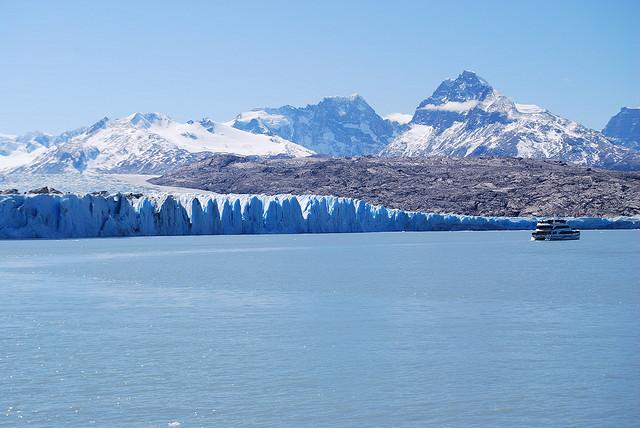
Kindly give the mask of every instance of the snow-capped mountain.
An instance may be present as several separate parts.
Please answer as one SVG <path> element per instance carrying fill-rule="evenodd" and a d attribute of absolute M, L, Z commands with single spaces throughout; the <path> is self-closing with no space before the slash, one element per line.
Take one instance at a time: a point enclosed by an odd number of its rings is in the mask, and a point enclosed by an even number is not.
<path fill-rule="evenodd" d="M 22 136 L 0 134 L 0 169 L 15 167 L 28 163 L 40 154 L 46 150 L 49 145 L 49 141 L 52 136 L 41 133 L 30 133 Z"/>
<path fill-rule="evenodd" d="M 611 118 L 603 130 L 602 133 L 615 143 L 636 150 L 640 150 L 640 108 L 633 108 L 623 107 L 620 112 Z"/>
<path fill-rule="evenodd" d="M 514 103 L 473 72 L 465 71 L 456 78 L 444 81 L 430 97 L 421 102 L 410 120 L 404 114 L 391 114 L 383 118 L 359 95 L 344 97 L 326 97 L 316 104 L 299 107 L 264 108 L 242 113 L 229 123 L 218 123 L 208 119 L 179 123 L 159 113 L 136 113 L 121 119 L 103 118 L 91 126 L 56 135 L 32 133 L 21 136 L 0 135 L 0 171 L 46 174 L 76 171 L 156 174 L 202 159 L 216 153 L 267 156 L 280 155 L 305 156 L 317 153 L 337 156 L 382 155 L 397 156 L 435 155 L 468 156 L 510 156 L 559 159 L 583 165 L 619 169 L 640 169 L 639 133 L 640 109 L 624 109 L 609 122 L 604 131 L 609 137 L 551 113 L 541 107 Z"/>
<path fill-rule="evenodd" d="M 80 128 L 75 130 L 65 132 L 59 135 L 53 135 L 40 132 L 31 132 L 20 136 L 0 134 L 0 170 L 19 166 L 27 164 L 44 152 L 50 147 L 68 141 L 75 136 L 83 132 L 85 128 Z"/>
<path fill-rule="evenodd" d="M 28 145 L 23 145 L 8 153 L 4 161 L 0 160 L 0 168 L 12 168 L 18 172 L 43 173 L 60 173 L 68 171 L 84 171 L 152 174 L 159 173 L 201 159 L 215 153 L 268 156 L 276 155 L 305 156 L 313 154 L 310 150 L 276 136 L 257 135 L 206 119 L 196 122 L 179 123 L 162 114 L 156 113 L 135 113 L 127 117 L 113 120 L 105 117 L 89 127 L 49 139 L 40 146 L 33 144 L 33 150 L 29 151 Z"/>
<path fill-rule="evenodd" d="M 262 108 L 239 114 L 231 123 L 233 127 L 258 134 L 276 135 L 301 145 L 318 153 L 336 156 L 349 156 L 377 154 L 388 144 L 395 135 L 398 124 L 384 119 L 358 94 L 346 97 L 325 97 L 319 103 L 300 107 L 285 106 L 278 108 Z"/>
<path fill-rule="evenodd" d="M 555 115 L 540 107 L 533 105 L 516 104 L 498 92 L 482 78 L 470 71 L 465 71 L 456 78 L 443 81 L 431 96 L 420 103 L 406 131 L 397 136 L 384 150 L 382 154 L 394 156 L 435 155 L 460 156 L 503 156 L 558 159 L 583 165 L 624 169 L 640 169 L 640 153 L 612 143 L 599 132 L 587 128 L 575 122 Z"/>

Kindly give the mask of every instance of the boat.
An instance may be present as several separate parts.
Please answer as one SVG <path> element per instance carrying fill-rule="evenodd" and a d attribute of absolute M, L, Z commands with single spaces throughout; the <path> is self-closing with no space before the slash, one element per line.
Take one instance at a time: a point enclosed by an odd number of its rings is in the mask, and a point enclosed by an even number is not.
<path fill-rule="evenodd" d="M 580 231 L 572 228 L 568 225 L 566 220 L 562 219 L 553 218 L 551 219 L 543 219 L 539 221 L 536 226 L 536 230 L 532 234 L 532 240 L 541 241 L 551 241 L 572 240 L 576 240 L 580 239 Z"/>

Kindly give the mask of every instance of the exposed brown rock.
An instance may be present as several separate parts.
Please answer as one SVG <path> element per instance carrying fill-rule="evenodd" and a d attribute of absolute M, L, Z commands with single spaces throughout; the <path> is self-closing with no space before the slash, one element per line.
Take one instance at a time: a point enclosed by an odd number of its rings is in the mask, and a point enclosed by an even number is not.
<path fill-rule="evenodd" d="M 30 190 L 25 193 L 27 194 L 62 194 L 64 193 L 56 189 L 45 186 L 40 188 Z"/>
<path fill-rule="evenodd" d="M 223 193 L 274 194 L 282 193 L 332 195 L 362 199 L 392 208 L 432 212 L 448 212 L 477 215 L 522 216 L 540 215 L 595 216 L 640 215 L 640 173 L 622 172 L 579 167 L 565 162 L 512 158 L 466 158 L 432 157 L 398 158 L 375 157 L 335 158 L 318 157 L 287 159 L 260 159 L 223 155 L 213 157 L 152 180 L 156 184 L 194 188 Z"/>

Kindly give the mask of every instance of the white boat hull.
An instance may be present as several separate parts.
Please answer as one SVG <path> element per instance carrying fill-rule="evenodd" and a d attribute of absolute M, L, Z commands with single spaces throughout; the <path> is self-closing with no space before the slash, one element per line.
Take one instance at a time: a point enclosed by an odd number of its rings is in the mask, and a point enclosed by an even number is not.
<path fill-rule="evenodd" d="M 561 236 L 557 235 L 537 236 L 532 236 L 531 240 L 540 241 L 557 241 L 574 240 L 578 240 L 580 239 L 580 235 L 578 232 L 577 234 L 571 235 L 567 235 Z"/>
<path fill-rule="evenodd" d="M 580 239 L 580 231 L 571 228 L 564 219 L 557 219 L 548 219 L 539 221 L 536 226 L 536 230 L 532 234 L 532 240 L 545 241 L 555 241 L 578 240 Z"/>

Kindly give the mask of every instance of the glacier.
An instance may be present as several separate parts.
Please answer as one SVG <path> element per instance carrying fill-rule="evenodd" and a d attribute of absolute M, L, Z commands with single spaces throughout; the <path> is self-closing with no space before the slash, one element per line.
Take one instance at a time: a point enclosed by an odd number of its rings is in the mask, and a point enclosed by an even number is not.
<path fill-rule="evenodd" d="M 28 195 L 20 194 L 0 195 L 0 239 L 22 239 L 45 238 L 50 239 L 170 235 L 255 234 L 280 233 L 332 233 L 355 232 L 478 230 L 518 230 L 535 228 L 536 218 L 488 217 L 403 211 L 370 204 L 361 200 L 329 196 L 297 195 L 231 195 L 169 194 L 165 193 L 138 195 L 119 193 L 107 196 L 88 194 L 72 194 L 56 195 L 50 194 Z M 569 220 L 571 225 L 580 229 L 603 228 L 640 228 L 640 217 L 623 217 L 619 218 L 577 218 Z"/>

